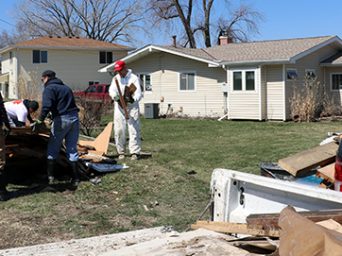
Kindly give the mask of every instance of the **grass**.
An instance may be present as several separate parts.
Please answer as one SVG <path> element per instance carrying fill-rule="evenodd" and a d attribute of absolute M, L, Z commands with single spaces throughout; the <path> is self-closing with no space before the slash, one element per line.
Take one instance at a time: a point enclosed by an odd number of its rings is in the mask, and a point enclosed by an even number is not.
<path fill-rule="evenodd" d="M 171 225 L 180 231 L 184 230 L 195 221 L 208 202 L 211 173 L 216 168 L 225 168 L 259 174 L 259 163 L 263 161 L 276 161 L 281 158 L 316 145 L 326 136 L 327 132 L 342 130 L 342 122 L 299 123 L 232 121 L 219 122 L 212 120 L 146 120 L 142 119 L 143 151 L 151 151 L 154 157 L 133 162 L 128 159 L 124 162 L 131 167 L 117 173 L 104 176 L 101 185 L 94 186 L 87 182 L 82 182 L 78 190 L 59 193 L 44 192 L 16 198 L 0 204 L 0 248 L 4 248 L 99 235 L 164 225 Z M 190 170 L 196 174 L 190 175 Z"/>

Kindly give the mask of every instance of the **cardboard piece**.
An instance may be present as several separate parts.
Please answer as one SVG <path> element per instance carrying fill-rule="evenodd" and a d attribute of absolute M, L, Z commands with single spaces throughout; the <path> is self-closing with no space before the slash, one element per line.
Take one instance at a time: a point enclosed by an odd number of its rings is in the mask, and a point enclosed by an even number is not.
<path fill-rule="evenodd" d="M 278 225 L 281 226 L 280 237 L 279 255 L 308 256 L 336 256 L 341 255 L 342 249 L 342 234 L 333 230 L 330 230 L 317 224 L 298 214 L 293 208 L 288 206 L 281 212 Z"/>
<path fill-rule="evenodd" d="M 278 161 L 278 165 L 294 176 L 297 176 L 298 173 L 308 171 L 315 167 L 324 166 L 333 162 L 334 162 L 338 145 L 334 142 L 332 142 L 327 144 L 318 146 L 298 153 L 293 155 L 286 158 L 281 159 Z"/>
<path fill-rule="evenodd" d="M 96 137 L 94 141 L 89 141 L 79 140 L 78 144 L 81 146 L 89 147 L 93 148 L 102 155 L 105 154 L 107 154 L 110 140 L 111 135 L 113 127 L 113 122 L 109 122 L 103 131 Z"/>

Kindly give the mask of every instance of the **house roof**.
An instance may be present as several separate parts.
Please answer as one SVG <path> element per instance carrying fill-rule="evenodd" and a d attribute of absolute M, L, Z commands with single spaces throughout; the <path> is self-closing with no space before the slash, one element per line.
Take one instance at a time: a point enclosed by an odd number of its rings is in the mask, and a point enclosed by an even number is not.
<path fill-rule="evenodd" d="M 240 63 L 263 62 L 279 62 L 288 61 L 292 62 L 326 45 L 335 41 L 342 45 L 341 41 L 338 37 L 332 36 L 325 36 L 321 37 L 303 38 L 280 40 L 276 40 L 242 43 L 234 43 L 221 46 L 217 46 L 206 49 L 208 53 L 224 64 Z"/>
<path fill-rule="evenodd" d="M 293 63 L 297 60 L 327 45 L 332 44 L 338 45 L 338 48 L 342 48 L 342 42 L 340 38 L 336 36 L 323 36 L 321 37 L 302 38 L 279 40 L 262 41 L 243 43 L 232 43 L 225 45 L 221 45 L 208 48 L 199 49 L 183 48 L 168 46 L 148 45 L 133 52 L 126 56 L 123 60 L 129 62 L 155 51 L 165 52 L 208 63 L 210 66 L 251 64 L 256 63 L 260 64 L 273 63 Z M 101 72 L 105 72 L 111 68 L 115 64 L 111 64 L 99 70 Z"/>
<path fill-rule="evenodd" d="M 118 44 L 111 43 L 92 39 L 76 37 L 51 37 L 47 36 L 45 37 L 39 37 L 31 40 L 23 41 L 5 48 L 1 49 L 0 52 L 4 52 L 14 48 L 30 48 L 28 49 L 34 48 L 57 49 L 92 49 L 97 50 L 99 49 L 115 51 L 120 50 L 134 50 L 132 48 Z"/>
<path fill-rule="evenodd" d="M 321 66 L 341 66 L 342 64 L 342 51 L 339 52 L 332 56 L 326 59 L 321 62 Z"/>

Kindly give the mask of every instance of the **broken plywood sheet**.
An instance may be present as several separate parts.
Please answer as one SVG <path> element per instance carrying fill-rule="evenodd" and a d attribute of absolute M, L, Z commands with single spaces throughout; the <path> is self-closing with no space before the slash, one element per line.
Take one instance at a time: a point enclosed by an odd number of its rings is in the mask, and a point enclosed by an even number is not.
<path fill-rule="evenodd" d="M 122 248 L 118 250 L 109 251 L 103 254 L 97 254 L 100 256 L 138 256 L 146 255 L 153 256 L 162 256 L 166 255 L 170 256 L 189 255 L 204 255 L 219 256 L 223 255 L 230 256 L 240 256 L 255 255 L 231 245 L 225 240 L 231 238 L 230 236 L 202 229 L 199 230 L 187 232 L 165 238 L 160 238 L 145 242 Z"/>
<path fill-rule="evenodd" d="M 307 171 L 315 167 L 319 166 L 323 166 L 331 163 L 335 160 L 336 152 L 339 146 L 334 142 L 332 142 L 327 144 L 315 147 L 298 153 L 293 155 L 286 158 L 281 159 L 278 161 L 278 165 L 287 171 L 295 177 L 300 172 Z"/>
<path fill-rule="evenodd" d="M 280 239 L 279 254 L 282 255 L 319 256 L 340 256 L 342 251 L 342 234 L 332 230 L 330 230 L 319 225 L 298 214 L 292 207 L 287 207 L 280 213 L 279 224 L 280 228 L 281 226 Z"/>
<path fill-rule="evenodd" d="M 103 131 L 96 137 L 94 141 L 89 141 L 79 140 L 79 141 L 78 145 L 87 147 L 88 146 L 95 149 L 97 152 L 101 152 L 103 154 L 107 154 L 110 140 L 111 134 L 112 134 L 113 122 L 109 122 Z"/>
<path fill-rule="evenodd" d="M 47 255 L 52 256 L 95 256 L 130 245 L 158 238 L 163 238 L 171 234 L 165 228 L 161 227 L 154 228 L 107 235 L 99 236 L 81 239 L 75 239 L 67 241 L 23 247 L 1 250 L 0 251 L 0 256 L 22 256 L 26 255 L 45 256 Z"/>

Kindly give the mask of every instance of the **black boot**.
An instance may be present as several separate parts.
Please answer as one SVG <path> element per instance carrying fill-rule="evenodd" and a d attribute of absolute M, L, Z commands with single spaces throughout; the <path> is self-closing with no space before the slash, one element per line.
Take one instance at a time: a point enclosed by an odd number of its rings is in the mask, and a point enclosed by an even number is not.
<path fill-rule="evenodd" d="M 6 179 L 3 172 L 1 170 L 0 172 L 0 201 L 4 201 L 8 200 L 9 197 L 8 192 L 6 189 L 6 185 L 7 185 Z"/>
<path fill-rule="evenodd" d="M 47 162 L 47 170 L 48 180 L 48 184 L 50 185 L 54 184 L 54 171 L 56 163 L 56 160 L 52 160 L 48 159 Z"/>
<path fill-rule="evenodd" d="M 77 187 L 79 185 L 80 181 L 78 166 L 78 162 L 77 161 L 75 162 L 70 162 L 72 169 L 72 175 L 71 184 L 73 187 Z"/>

